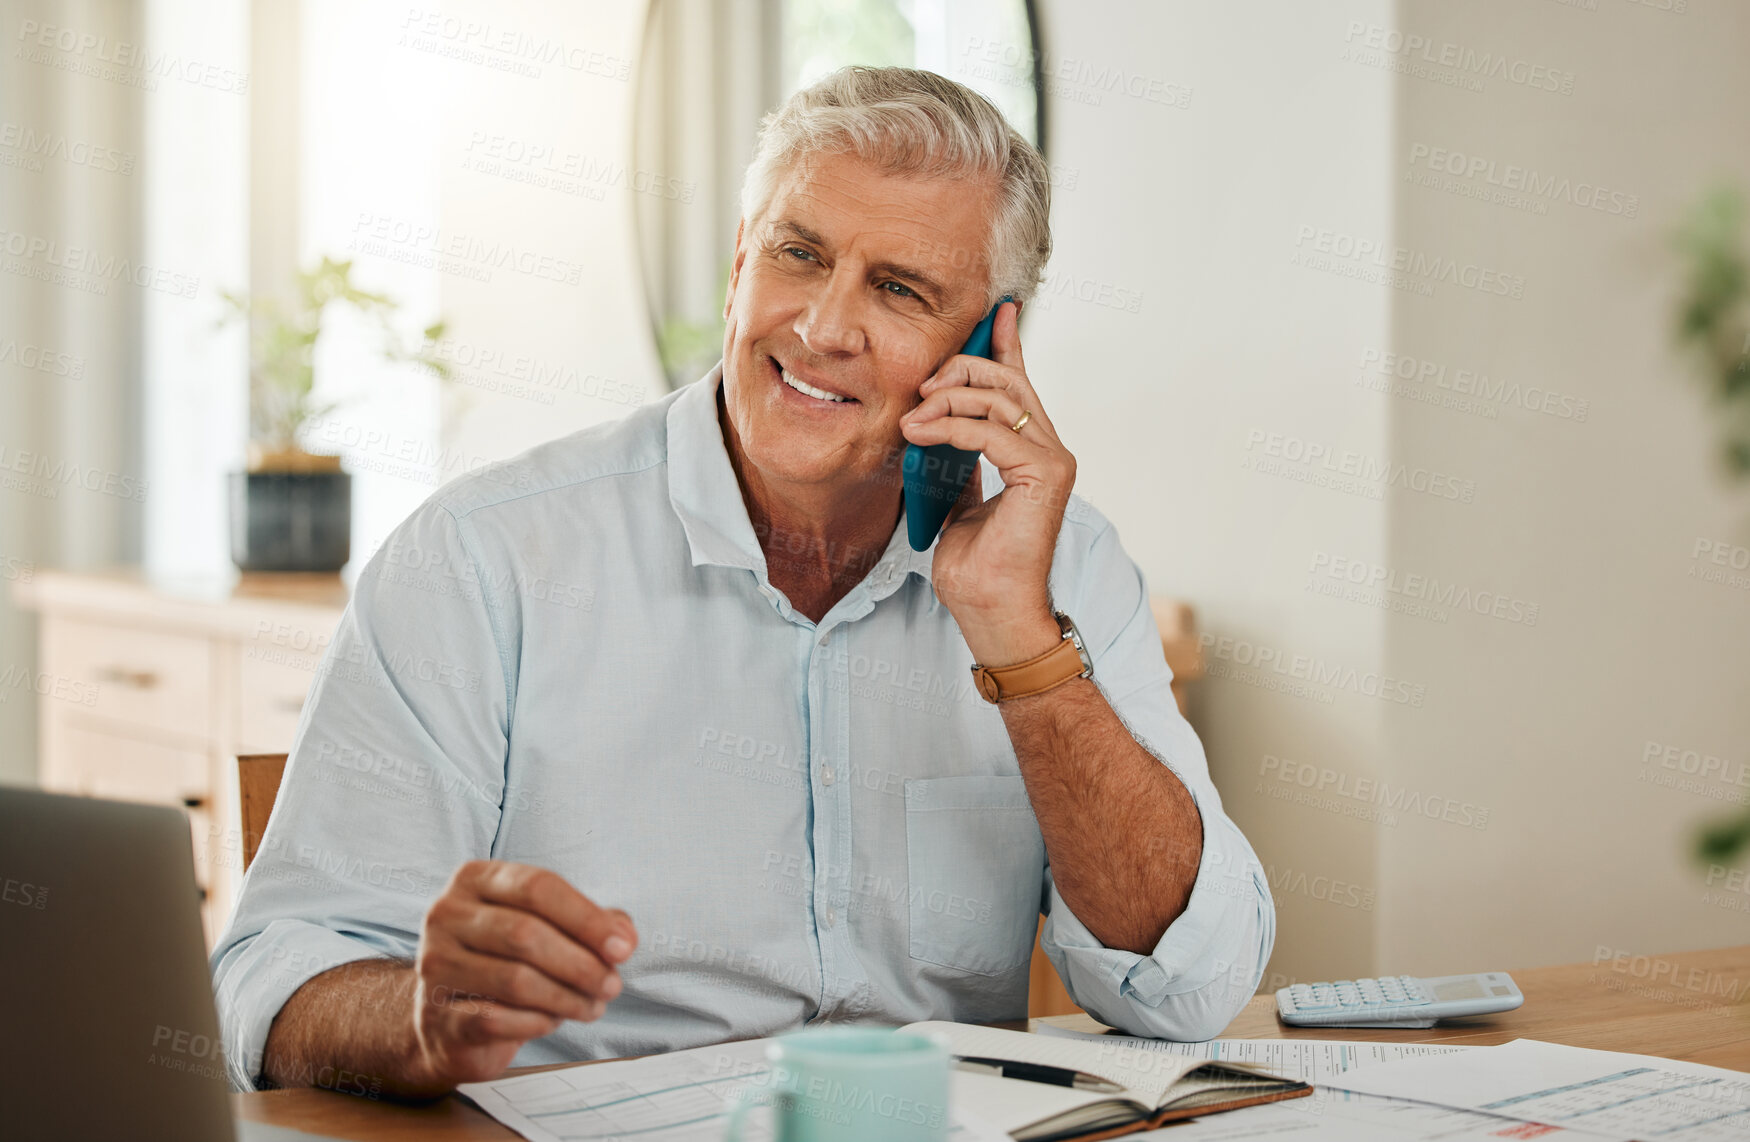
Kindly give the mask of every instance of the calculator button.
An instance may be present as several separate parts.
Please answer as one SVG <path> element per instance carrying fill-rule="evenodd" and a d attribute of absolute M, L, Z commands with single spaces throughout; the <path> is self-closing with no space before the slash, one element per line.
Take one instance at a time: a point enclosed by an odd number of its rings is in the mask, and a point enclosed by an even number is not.
<path fill-rule="evenodd" d="M 1429 1004 L 1431 1000 L 1421 989 L 1415 979 L 1405 976 L 1403 983 L 1404 997 L 1398 1001 L 1399 1006 L 1410 1007 L 1420 1006 Z"/>

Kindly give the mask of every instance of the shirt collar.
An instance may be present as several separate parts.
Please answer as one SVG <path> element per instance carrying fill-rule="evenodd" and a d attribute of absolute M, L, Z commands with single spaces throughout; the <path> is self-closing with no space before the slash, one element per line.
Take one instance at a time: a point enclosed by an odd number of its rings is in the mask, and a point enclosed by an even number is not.
<path fill-rule="evenodd" d="M 685 387 L 667 410 L 669 500 L 686 534 L 693 566 L 712 564 L 746 568 L 766 580 L 768 570 L 725 445 L 718 417 L 717 393 L 722 381 L 721 361 L 701 379 Z M 916 572 L 929 582 L 935 544 L 923 552 L 913 551 L 907 538 L 904 510 L 883 554 L 869 576 L 876 587 L 902 580 L 907 572 Z"/>

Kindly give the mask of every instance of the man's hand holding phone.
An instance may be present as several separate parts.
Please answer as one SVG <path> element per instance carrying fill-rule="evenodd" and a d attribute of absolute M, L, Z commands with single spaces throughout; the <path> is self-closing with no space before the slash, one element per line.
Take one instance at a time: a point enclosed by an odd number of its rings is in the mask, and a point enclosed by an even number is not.
<path fill-rule="evenodd" d="M 1058 437 L 1026 373 L 1018 332 L 1018 304 L 1000 305 L 993 329 L 993 360 L 958 354 L 921 385 L 922 402 L 900 421 L 905 440 L 922 446 L 943 443 L 984 454 L 1002 475 L 1004 491 L 985 502 L 976 468 L 936 544 L 931 577 L 939 598 L 952 612 L 977 660 L 994 666 L 1021 661 L 1049 650 L 1062 636 L 1051 612 L 1048 583 L 1056 541 L 1075 478 L 1076 460 Z"/>
<path fill-rule="evenodd" d="M 594 1021 L 623 989 L 617 966 L 632 956 L 638 933 L 625 912 L 599 907 L 551 870 L 504 861 L 471 861 L 461 866 L 425 916 L 415 965 L 416 991 L 413 1020 L 421 1084 L 437 1089 L 499 1076 L 525 1042 L 552 1033 L 567 1019 Z"/>

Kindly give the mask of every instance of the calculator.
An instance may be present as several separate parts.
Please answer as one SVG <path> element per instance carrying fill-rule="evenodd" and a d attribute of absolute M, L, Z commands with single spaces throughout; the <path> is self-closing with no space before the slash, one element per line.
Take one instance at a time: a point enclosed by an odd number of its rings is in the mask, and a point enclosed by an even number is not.
<path fill-rule="evenodd" d="M 1285 1024 L 1331 1027 L 1429 1028 L 1442 1018 L 1486 1014 L 1516 1009 L 1523 1003 L 1523 995 L 1507 973 L 1489 973 L 1426 978 L 1403 976 L 1294 985 L 1276 991 L 1279 1018 Z"/>

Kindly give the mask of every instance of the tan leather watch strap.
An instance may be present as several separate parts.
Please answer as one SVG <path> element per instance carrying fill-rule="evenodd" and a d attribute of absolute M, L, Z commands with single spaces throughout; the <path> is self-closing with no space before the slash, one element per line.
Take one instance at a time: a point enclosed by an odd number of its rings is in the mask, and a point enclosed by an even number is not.
<path fill-rule="evenodd" d="M 1072 622 L 1060 612 L 1055 614 L 1064 635 L 1056 646 L 1036 657 L 1010 666 L 995 668 L 972 664 L 975 684 L 981 696 L 993 704 L 1044 693 L 1076 678 L 1091 676 L 1091 667 Z"/>

